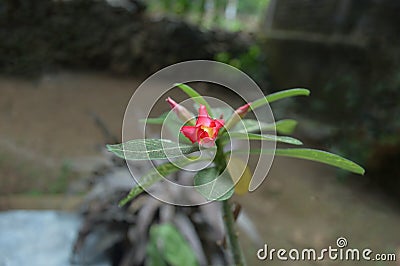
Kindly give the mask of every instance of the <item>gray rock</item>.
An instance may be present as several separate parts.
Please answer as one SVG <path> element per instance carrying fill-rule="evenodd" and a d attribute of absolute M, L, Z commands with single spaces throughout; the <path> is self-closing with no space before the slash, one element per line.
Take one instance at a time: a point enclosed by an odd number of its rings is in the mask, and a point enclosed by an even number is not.
<path fill-rule="evenodd" d="M 76 239 L 81 220 L 77 214 L 52 211 L 7 211 L 0 214 L 0 266 L 19 266 L 19 265 L 42 266 L 48 265 L 55 266 L 71 265 L 70 258 L 73 244 Z M 97 263 L 95 265 L 110 265 L 110 263 Z"/>

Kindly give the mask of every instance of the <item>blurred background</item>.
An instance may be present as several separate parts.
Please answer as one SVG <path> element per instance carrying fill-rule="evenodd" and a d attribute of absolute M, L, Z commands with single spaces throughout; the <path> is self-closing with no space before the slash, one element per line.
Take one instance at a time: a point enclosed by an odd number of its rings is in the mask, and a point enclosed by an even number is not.
<path fill-rule="evenodd" d="M 396 0 L 151 0 L 0 0 L 0 211 L 0 265 L 22 265 L 31 257 L 32 265 L 68 265 L 72 263 L 92 265 L 144 265 L 148 255 L 148 233 L 143 234 L 145 241 L 135 246 L 130 232 L 139 224 L 146 233 L 151 225 L 163 222 L 161 207 L 147 223 L 140 224 L 140 209 L 147 205 L 144 199 L 134 208 L 118 209 L 117 204 L 133 184 L 122 163 L 103 150 L 105 143 L 119 143 L 125 108 L 133 92 L 149 75 L 171 64 L 192 59 L 218 60 L 241 69 L 256 81 L 266 94 L 287 88 L 304 87 L 311 89 L 311 97 L 275 102 L 272 107 L 276 119 L 293 118 L 299 122 L 294 134 L 305 142 L 307 146 L 337 153 L 353 160 L 367 168 L 365 176 L 355 176 L 315 163 L 292 159 L 277 158 L 264 184 L 256 192 L 234 199 L 243 207 L 240 234 L 250 265 L 264 265 L 256 257 L 256 251 L 266 243 L 276 248 L 323 248 L 334 244 L 338 237 L 345 236 L 351 247 L 370 248 L 377 252 L 396 253 L 400 260 L 400 193 L 400 2 Z M 200 84 L 198 89 L 205 95 L 218 96 L 235 106 L 237 100 L 223 89 Z M 190 210 L 178 208 L 177 212 L 187 216 L 200 236 L 207 230 L 197 226 Z M 224 264 L 223 248 L 210 238 L 215 251 L 203 252 L 211 265 L 208 253 L 223 257 L 219 263 Z M 73 251 L 86 258 L 71 260 Z M 43 236 L 37 246 L 30 244 L 39 235 Z M 269 265 L 284 265 L 289 262 L 271 261 Z M 295 265 L 316 265 L 315 261 L 299 263 Z M 337 265 L 341 263 L 326 261 L 321 265 Z M 65 240 L 54 244 L 56 235 Z M 97 231 L 97 240 L 87 238 Z M 183 225 L 175 222 L 176 227 L 183 232 Z M 157 107 L 162 111 L 168 110 L 168 105 Z M 374 265 L 400 265 L 393 262 Z M 49 252 L 52 248 L 65 253 Z"/>

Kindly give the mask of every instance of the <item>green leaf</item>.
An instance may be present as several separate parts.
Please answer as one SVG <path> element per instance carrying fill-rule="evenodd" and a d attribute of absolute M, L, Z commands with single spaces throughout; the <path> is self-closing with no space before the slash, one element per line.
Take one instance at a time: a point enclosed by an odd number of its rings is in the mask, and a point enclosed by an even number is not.
<path fill-rule="evenodd" d="M 171 224 L 163 224 L 159 225 L 155 224 L 150 228 L 150 242 L 151 248 L 155 247 L 160 255 L 160 257 L 168 263 L 168 265 L 177 266 L 185 265 L 190 266 L 194 266 L 198 265 L 195 252 L 193 250 L 185 239 L 175 226 Z"/>
<path fill-rule="evenodd" d="M 298 123 L 296 120 L 290 119 L 285 119 L 275 122 L 275 128 L 278 133 L 283 134 L 292 134 L 296 127 Z"/>
<path fill-rule="evenodd" d="M 250 108 L 253 110 L 266 104 L 269 103 L 282 99 L 295 96 L 308 96 L 310 93 L 310 91 L 306 89 L 300 88 L 293 88 L 295 89 L 290 89 L 282 91 L 277 92 L 266 96 L 266 97 L 259 99 L 251 103 Z"/>
<path fill-rule="evenodd" d="M 239 132 L 244 133 L 248 132 L 251 133 L 258 132 L 262 130 L 273 130 L 275 125 L 262 122 L 252 119 L 243 119 L 229 132 Z"/>
<path fill-rule="evenodd" d="M 271 131 L 275 129 L 278 133 L 285 134 L 291 134 L 294 130 L 297 124 L 297 121 L 290 119 L 286 119 L 278 121 L 274 124 L 266 123 L 251 119 L 242 119 L 235 127 L 231 132 L 240 132 L 244 133 L 246 132 L 253 133 L 263 131 Z"/>
<path fill-rule="evenodd" d="M 160 117 L 154 118 L 140 119 L 139 121 L 143 123 L 150 124 L 162 125 L 167 117 L 169 113 L 170 112 L 164 112 L 164 113 L 159 116 Z"/>
<path fill-rule="evenodd" d="M 121 208 L 123 206 L 138 195 L 142 193 L 146 189 L 153 185 L 155 183 L 161 180 L 165 177 L 180 170 L 182 166 L 183 167 L 197 161 L 198 157 L 189 157 L 178 160 L 174 163 L 165 163 L 160 165 L 146 173 L 140 180 L 139 184 L 132 188 L 128 195 L 118 203 Z"/>
<path fill-rule="evenodd" d="M 157 241 L 151 238 L 150 239 L 147 244 L 146 249 L 146 261 L 145 265 L 148 266 L 168 266 L 167 262 L 164 259 L 162 255 L 159 251 L 157 247 Z M 155 226 L 157 225 L 152 225 Z"/>
<path fill-rule="evenodd" d="M 333 166 L 355 173 L 363 175 L 366 171 L 361 166 L 347 159 L 335 154 L 324 151 L 314 149 L 298 148 L 291 149 L 276 149 L 275 151 L 270 149 L 253 149 L 249 151 L 243 150 L 234 150 L 233 153 L 243 153 L 258 154 L 262 153 L 267 154 L 274 154 L 277 156 L 281 156 L 297 158 L 309 160 L 318 162 L 326 164 Z M 227 152 L 229 153 L 233 151 Z"/>
<path fill-rule="evenodd" d="M 208 200 L 218 200 L 220 201 L 229 199 L 233 195 L 234 191 L 234 185 L 232 179 L 227 171 L 220 175 L 217 169 L 215 167 L 203 169 L 198 172 L 197 173 L 194 178 L 194 184 L 197 191 L 201 194 Z"/>
<path fill-rule="evenodd" d="M 284 156 L 298 158 L 303 159 L 320 162 L 326 164 L 338 167 L 345 170 L 355 173 L 363 175 L 365 171 L 362 167 L 355 163 L 349 160 L 338 155 L 323 151 L 312 149 L 276 149 L 275 154 L 279 156 Z"/>
<path fill-rule="evenodd" d="M 299 140 L 291 137 L 285 136 L 277 136 L 266 134 L 259 134 L 247 133 L 237 132 L 233 132 L 229 134 L 231 138 L 242 139 L 247 140 L 245 139 L 254 140 L 259 140 L 274 141 L 296 145 L 302 145 L 303 143 Z"/>
<path fill-rule="evenodd" d="M 182 154 L 188 154 L 199 150 L 199 147 L 194 145 L 180 144 L 169 140 L 161 139 L 135 139 L 119 144 L 111 145 L 107 145 L 107 149 L 112 152 L 119 157 L 128 160 L 147 160 L 162 159 L 178 157 L 182 156 Z"/>
<path fill-rule="evenodd" d="M 199 93 L 189 86 L 185 84 L 181 83 L 176 83 L 178 84 L 173 84 L 178 87 L 183 91 L 197 103 L 205 106 L 209 115 L 212 117 L 213 117 L 213 115 L 212 110 L 210 106 L 207 102 Z"/>

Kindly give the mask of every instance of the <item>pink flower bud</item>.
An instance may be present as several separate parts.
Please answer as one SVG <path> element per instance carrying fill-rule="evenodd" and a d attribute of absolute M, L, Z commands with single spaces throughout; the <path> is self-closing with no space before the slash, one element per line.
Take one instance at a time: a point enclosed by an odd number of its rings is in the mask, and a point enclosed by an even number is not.
<path fill-rule="evenodd" d="M 250 108 L 251 102 L 242 106 L 235 110 L 231 117 L 227 122 L 225 126 L 226 131 L 227 130 L 231 128 L 237 124 L 248 112 Z"/>
<path fill-rule="evenodd" d="M 166 102 L 170 105 L 171 109 L 175 112 L 179 119 L 180 119 L 185 122 L 189 122 L 190 124 L 194 124 L 193 119 L 193 115 L 183 106 L 175 102 L 172 98 L 168 97 L 166 100 Z"/>
<path fill-rule="evenodd" d="M 251 103 L 252 102 L 248 103 L 238 108 L 235 112 L 242 118 L 247 114 L 251 104 Z"/>

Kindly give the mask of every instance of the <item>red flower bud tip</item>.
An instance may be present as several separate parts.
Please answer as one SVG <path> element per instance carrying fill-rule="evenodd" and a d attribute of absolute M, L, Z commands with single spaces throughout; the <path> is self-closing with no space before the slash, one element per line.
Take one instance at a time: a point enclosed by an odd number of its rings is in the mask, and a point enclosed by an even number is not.
<path fill-rule="evenodd" d="M 248 103 L 238 108 L 235 112 L 242 118 L 247 114 L 251 104 L 251 103 L 252 102 Z"/>
<path fill-rule="evenodd" d="M 228 130 L 234 127 L 248 112 L 250 108 L 251 102 L 242 106 L 235 110 L 231 117 L 227 122 L 225 126 L 225 129 Z"/>
<path fill-rule="evenodd" d="M 191 113 L 183 106 L 175 102 L 172 98 L 168 97 L 166 100 L 166 102 L 170 105 L 171 109 L 175 112 L 179 119 L 180 119 L 185 122 L 189 121 L 190 124 L 193 117 Z M 194 122 L 193 123 L 194 125 Z"/>
<path fill-rule="evenodd" d="M 212 147 L 215 143 L 215 139 L 217 138 L 220 128 L 222 128 L 224 124 L 224 120 L 220 119 L 213 119 L 208 115 L 206 107 L 204 105 L 200 105 L 199 111 L 199 115 L 197 120 L 195 126 L 183 126 L 180 131 L 188 138 L 189 138 L 192 143 L 198 143 L 206 147 Z"/>
<path fill-rule="evenodd" d="M 168 97 L 166 100 L 166 102 L 170 105 L 171 109 L 173 109 L 178 106 L 178 102 L 177 104 L 172 98 Z"/>

